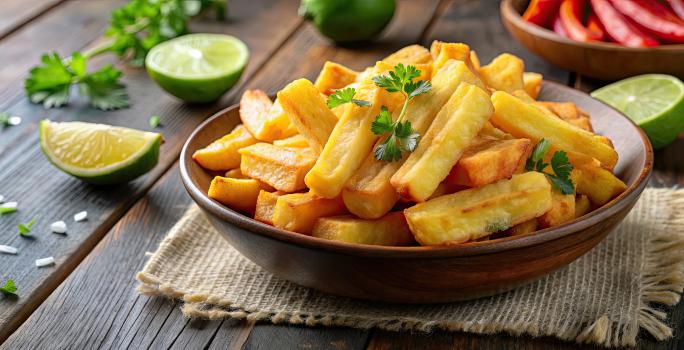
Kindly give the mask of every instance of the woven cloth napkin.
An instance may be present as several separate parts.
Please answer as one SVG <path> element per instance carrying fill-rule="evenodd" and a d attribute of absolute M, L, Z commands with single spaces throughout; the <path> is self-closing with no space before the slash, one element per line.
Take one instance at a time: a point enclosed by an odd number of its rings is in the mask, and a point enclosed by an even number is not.
<path fill-rule="evenodd" d="M 673 336 L 667 322 L 667 314 L 655 304 L 674 305 L 679 301 L 684 282 L 684 190 L 664 189 L 647 189 L 625 221 L 599 245 L 571 264 L 539 280 L 513 291 L 491 297 L 466 302 L 426 305 L 386 304 L 333 296 L 297 285 L 277 278 L 245 258 L 230 246 L 214 229 L 200 210 L 194 204 L 170 231 L 137 277 L 141 283 L 138 288 L 142 294 L 163 296 L 182 301 L 182 312 L 188 317 L 215 319 L 222 318 L 242 318 L 280 323 L 368 328 L 376 327 L 388 330 L 430 331 L 439 328 L 450 330 L 483 333 L 505 332 L 516 335 L 551 336 L 580 343 L 593 343 L 605 346 L 635 345 L 640 328 L 660 340 Z"/>

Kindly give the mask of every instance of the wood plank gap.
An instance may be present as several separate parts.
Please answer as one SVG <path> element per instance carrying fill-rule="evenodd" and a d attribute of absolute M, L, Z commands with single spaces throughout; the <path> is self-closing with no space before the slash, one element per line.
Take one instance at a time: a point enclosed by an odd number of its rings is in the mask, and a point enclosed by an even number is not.
<path fill-rule="evenodd" d="M 215 330 L 210 338 L 207 342 L 202 349 L 204 350 L 208 350 L 210 346 L 216 337 L 219 331 L 224 324 L 226 320 L 222 320 L 218 327 Z"/>
<path fill-rule="evenodd" d="M 15 24 L 12 28 L 0 33 L 0 41 L 10 36 L 31 22 L 35 20 L 50 11 L 54 9 L 58 6 L 68 1 L 66 0 L 58 0 L 53 3 L 38 11 L 30 16 Z"/>

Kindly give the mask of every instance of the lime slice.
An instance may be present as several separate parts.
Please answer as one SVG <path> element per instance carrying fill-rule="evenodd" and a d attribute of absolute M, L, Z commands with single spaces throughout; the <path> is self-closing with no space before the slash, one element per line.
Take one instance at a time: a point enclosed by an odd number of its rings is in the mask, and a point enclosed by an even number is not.
<path fill-rule="evenodd" d="M 666 146 L 675 140 L 684 127 L 684 83 L 677 78 L 669 75 L 657 74 L 646 74 L 625 79 L 606 86 L 591 93 L 591 96 L 608 104 L 622 112 L 643 129 L 648 136 L 654 148 L 658 149 Z"/>
<path fill-rule="evenodd" d="M 42 120 L 39 125 L 40 143 L 43 152 L 51 163 L 61 170 L 87 182 L 98 184 L 112 184 L 126 182 L 146 173 L 157 164 L 162 137 L 159 133 L 146 132 L 127 128 L 80 122 L 53 122 L 49 120 Z"/>
<path fill-rule="evenodd" d="M 145 62 L 148 73 L 161 87 L 171 94 L 187 102 L 210 102 L 218 99 L 238 81 L 248 61 L 249 53 L 247 46 L 240 40 L 231 36 L 219 34 L 190 34 L 166 41 L 152 48 L 148 54 Z"/>

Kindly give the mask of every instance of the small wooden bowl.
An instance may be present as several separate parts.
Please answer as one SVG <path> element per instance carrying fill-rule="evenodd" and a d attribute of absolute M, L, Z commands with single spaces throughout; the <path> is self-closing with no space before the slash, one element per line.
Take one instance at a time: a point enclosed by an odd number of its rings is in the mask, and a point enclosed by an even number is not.
<path fill-rule="evenodd" d="M 508 31 L 520 42 L 531 51 L 557 66 L 591 77 L 607 80 L 614 80 L 645 73 L 663 73 L 675 75 L 684 79 L 684 44 L 670 45 L 664 45 L 651 48 L 629 48 L 610 43 L 598 42 L 586 43 L 572 40 L 558 35 L 552 31 L 527 22 L 522 19 L 521 14 L 527 6 L 528 0 L 503 0 L 500 5 L 501 18 Z"/>
<path fill-rule="evenodd" d="M 282 230 L 256 221 L 209 198 L 207 192 L 212 176 L 191 159 L 193 152 L 227 133 L 240 122 L 237 104 L 214 115 L 197 128 L 184 145 L 180 158 L 181 178 L 187 190 L 196 203 L 204 210 L 215 227 L 231 244 L 246 257 L 279 277 L 302 285 L 338 295 L 389 302 L 422 303 L 450 302 L 491 295 L 509 290 L 539 278 L 571 262 L 599 243 L 628 213 L 642 193 L 651 172 L 653 161 L 652 147 L 644 133 L 627 118 L 615 110 L 579 91 L 552 82 L 544 82 L 540 96 L 541 100 L 573 102 L 591 114 L 595 129 L 611 138 L 620 157 L 615 173 L 628 184 L 628 189 L 606 205 L 578 219 L 564 225 L 523 236 L 451 246 L 409 247 L 388 247 L 352 244 L 326 240 Z"/>

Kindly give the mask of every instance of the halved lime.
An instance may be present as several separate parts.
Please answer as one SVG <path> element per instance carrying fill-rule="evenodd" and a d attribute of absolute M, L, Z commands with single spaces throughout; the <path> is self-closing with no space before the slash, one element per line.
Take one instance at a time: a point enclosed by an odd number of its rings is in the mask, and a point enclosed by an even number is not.
<path fill-rule="evenodd" d="M 622 112 L 643 129 L 648 136 L 654 148 L 663 148 L 675 140 L 684 127 L 684 83 L 674 76 L 659 74 L 646 74 L 625 79 L 606 86 L 592 92 L 591 96 L 608 104 Z"/>
<path fill-rule="evenodd" d="M 39 127 L 41 149 L 51 163 L 61 170 L 86 182 L 98 184 L 113 184 L 126 182 L 146 173 L 157 164 L 162 138 L 161 134 L 108 125 L 79 122 L 53 122 L 49 120 L 41 120 Z"/>
<path fill-rule="evenodd" d="M 248 61 L 249 53 L 247 46 L 241 41 L 233 36 L 218 34 L 190 34 L 166 41 L 152 48 L 148 54 L 145 63 L 148 74 L 163 88 L 171 94 L 187 102 L 208 102 L 215 101 L 234 85 L 240 77 Z"/>

